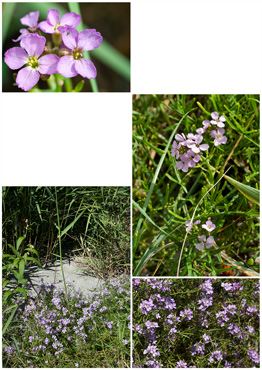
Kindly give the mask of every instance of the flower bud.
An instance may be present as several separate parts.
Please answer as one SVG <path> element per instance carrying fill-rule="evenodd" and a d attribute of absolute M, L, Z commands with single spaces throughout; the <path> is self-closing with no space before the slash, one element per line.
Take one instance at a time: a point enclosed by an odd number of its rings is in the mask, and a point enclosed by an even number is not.
<path fill-rule="evenodd" d="M 50 75 L 44 74 L 40 74 L 40 78 L 44 81 L 45 81 L 49 79 Z"/>
<path fill-rule="evenodd" d="M 60 45 L 62 41 L 62 37 L 61 33 L 56 33 L 52 34 L 52 40 L 55 45 L 56 46 L 60 46 Z"/>
<path fill-rule="evenodd" d="M 59 51 L 59 55 L 60 57 L 65 56 L 70 54 L 69 50 L 66 48 L 61 48 Z"/>

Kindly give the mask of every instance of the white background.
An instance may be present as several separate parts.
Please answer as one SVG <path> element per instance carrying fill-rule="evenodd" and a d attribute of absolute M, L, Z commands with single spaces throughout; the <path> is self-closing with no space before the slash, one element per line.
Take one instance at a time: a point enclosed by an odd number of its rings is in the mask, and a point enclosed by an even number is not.
<path fill-rule="evenodd" d="M 132 185 L 132 153 L 131 149 L 132 133 L 132 94 L 151 93 L 185 93 L 189 94 L 206 93 L 260 93 L 262 60 L 261 55 L 262 41 L 261 32 L 262 2 L 253 0 L 198 1 L 194 0 L 153 1 L 133 0 L 131 4 L 131 93 L 32 94 L 28 93 L 1 93 L 1 185 Z"/>

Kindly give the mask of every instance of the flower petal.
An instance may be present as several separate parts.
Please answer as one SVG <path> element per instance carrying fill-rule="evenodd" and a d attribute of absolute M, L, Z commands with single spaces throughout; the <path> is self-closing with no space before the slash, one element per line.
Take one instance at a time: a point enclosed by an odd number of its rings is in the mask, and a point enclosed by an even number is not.
<path fill-rule="evenodd" d="M 52 74 L 57 73 L 57 65 L 59 61 L 60 60 L 58 56 L 54 54 L 43 55 L 39 60 L 38 59 L 39 65 L 38 69 L 41 74 Z"/>
<path fill-rule="evenodd" d="M 62 35 L 62 39 L 65 46 L 72 50 L 77 48 L 77 41 L 78 31 L 72 28 L 70 31 L 64 32 Z"/>
<path fill-rule="evenodd" d="M 225 122 L 226 120 L 226 119 L 223 115 L 222 116 L 221 115 L 219 119 L 221 122 Z"/>
<path fill-rule="evenodd" d="M 209 145 L 207 144 L 202 144 L 198 147 L 203 151 L 204 151 L 208 149 L 209 147 Z"/>
<path fill-rule="evenodd" d="M 37 24 L 39 16 L 39 11 L 35 11 L 37 12 L 31 12 L 20 19 L 21 23 L 22 24 L 27 26 L 31 28 L 33 28 L 37 27 Z"/>
<path fill-rule="evenodd" d="M 204 244 L 202 243 L 198 243 L 200 244 L 196 244 L 195 246 L 198 250 L 202 250 L 204 248 Z"/>
<path fill-rule="evenodd" d="M 37 34 L 29 34 L 24 40 L 24 47 L 30 57 L 31 56 L 35 55 L 37 57 L 39 57 L 43 52 L 46 41 L 45 37 L 41 36 L 40 36 Z"/>
<path fill-rule="evenodd" d="M 43 21 L 39 23 L 38 27 L 44 32 L 50 34 L 56 33 L 55 29 L 54 31 L 54 26 L 49 24 L 47 21 Z"/>
<path fill-rule="evenodd" d="M 199 241 L 205 242 L 206 240 L 206 236 L 204 235 L 200 236 L 198 236 Z"/>
<path fill-rule="evenodd" d="M 26 91 L 30 90 L 33 86 L 35 86 L 39 80 L 40 76 L 38 71 L 35 69 L 30 68 L 32 67 L 25 67 L 19 71 L 17 77 L 16 82 L 19 88 L 24 89 L 22 90 Z"/>
<path fill-rule="evenodd" d="M 8 67 L 13 70 L 18 69 L 25 65 L 27 61 L 28 56 L 24 49 L 23 49 L 19 47 L 14 47 L 8 50 L 7 50 L 4 56 L 4 60 Z"/>
<path fill-rule="evenodd" d="M 103 38 L 99 32 L 98 32 L 94 29 L 87 29 L 89 30 L 84 30 L 78 34 L 78 47 L 84 51 L 87 51 L 92 50 L 100 46 L 102 42 Z"/>
<path fill-rule="evenodd" d="M 26 29 L 20 29 L 20 36 L 16 39 L 12 39 L 13 42 L 17 42 L 21 40 L 22 38 L 28 36 L 26 35 L 30 34 L 28 30 Z"/>
<path fill-rule="evenodd" d="M 96 78 L 97 73 L 96 68 L 92 61 L 89 61 L 91 60 L 84 58 L 79 59 L 81 60 L 76 60 L 75 63 L 75 68 L 76 70 L 82 77 L 90 79 Z"/>
<path fill-rule="evenodd" d="M 55 9 L 49 9 L 47 13 L 47 21 L 49 24 L 54 26 L 59 24 L 59 17 L 60 19 L 59 11 Z"/>
<path fill-rule="evenodd" d="M 77 76 L 78 73 L 75 68 L 75 62 L 74 58 L 70 55 L 65 56 L 61 57 L 57 65 L 57 72 L 61 74 L 63 76 L 69 78 Z"/>
<path fill-rule="evenodd" d="M 219 117 L 218 113 L 217 112 L 213 112 L 212 111 L 211 116 L 213 120 L 217 120 Z"/>
<path fill-rule="evenodd" d="M 63 15 L 61 19 L 61 25 L 66 25 L 68 26 L 75 27 L 79 25 L 81 20 L 81 16 L 73 12 L 71 12 Z"/>

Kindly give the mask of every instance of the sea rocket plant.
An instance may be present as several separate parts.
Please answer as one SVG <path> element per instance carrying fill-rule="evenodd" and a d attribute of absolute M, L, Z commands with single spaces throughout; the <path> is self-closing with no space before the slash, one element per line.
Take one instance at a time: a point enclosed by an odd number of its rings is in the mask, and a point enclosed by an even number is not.
<path fill-rule="evenodd" d="M 62 362 L 66 359 L 67 367 L 74 367 L 75 362 L 85 368 L 85 353 L 99 351 L 104 344 L 104 337 L 110 347 L 110 341 L 117 338 L 120 353 L 129 361 L 128 349 L 130 330 L 130 288 L 129 279 L 125 276 L 110 280 L 88 294 L 84 294 L 80 290 L 76 290 L 68 283 L 67 301 L 64 291 L 49 283 L 45 284 L 42 278 L 36 289 L 38 295 L 29 292 L 30 301 L 26 302 L 20 300 L 17 314 L 14 318 L 19 334 L 15 328 L 10 327 L 4 335 L 3 356 L 5 362 L 10 355 L 8 366 L 12 367 L 9 363 L 14 360 L 18 352 L 15 346 L 11 346 L 13 334 L 17 340 L 16 345 L 19 349 L 19 357 L 30 367 L 65 367 Z M 9 315 L 4 314 L 3 321 L 5 324 Z M 120 332 L 123 337 L 118 337 Z M 19 340 L 20 336 L 24 340 Z"/>
<path fill-rule="evenodd" d="M 259 284 L 258 279 L 230 280 L 231 289 L 234 289 L 235 297 L 230 298 L 224 288 L 229 280 L 224 280 L 212 278 L 206 279 L 164 279 L 142 278 L 133 280 L 133 368 L 172 368 L 176 367 L 189 368 L 206 368 L 211 367 L 218 368 L 259 367 L 259 298 L 255 293 Z M 257 309 L 253 316 L 248 316 L 246 313 L 249 306 Z M 150 311 L 142 309 L 146 300 L 151 302 Z M 245 296 L 248 308 L 243 309 L 241 302 Z M 168 310 L 163 302 L 172 301 L 173 305 Z"/>
<path fill-rule="evenodd" d="M 75 28 L 80 24 L 81 16 L 73 12 L 64 14 L 60 20 L 59 12 L 55 9 L 50 9 L 47 13 L 47 20 L 38 23 L 39 11 L 30 13 L 20 19 L 22 24 L 29 27 L 26 29 L 21 29 L 19 37 L 14 42 L 20 41 L 20 47 L 14 47 L 6 51 L 4 59 L 9 68 L 14 70 L 19 69 L 25 65 L 23 69 L 18 72 L 16 82 L 19 88 L 28 91 L 38 83 L 39 79 L 47 80 L 50 75 L 58 73 L 67 78 L 75 77 L 79 74 L 85 78 L 92 79 L 96 78 L 97 74 L 96 68 L 91 60 L 83 57 L 83 52 L 93 50 L 101 45 L 103 38 L 100 33 L 93 29 L 86 29 L 79 33 Z M 46 38 L 41 35 L 41 31 L 52 35 L 54 47 L 50 48 Z"/>
<path fill-rule="evenodd" d="M 39 82 L 40 76 L 45 75 L 49 75 L 57 72 L 57 64 L 59 59 L 57 55 L 51 54 L 41 56 L 43 53 L 46 40 L 45 38 L 36 34 L 31 34 L 24 38 L 23 37 L 23 42 L 24 48 L 19 47 L 15 47 L 8 50 L 5 54 L 5 63 L 12 69 L 19 69 L 24 66 L 26 66 L 18 72 L 16 82 L 18 86 L 25 91 L 29 90 Z"/>
<path fill-rule="evenodd" d="M 203 127 L 196 129 L 197 134 L 189 133 L 187 134 L 183 133 L 175 135 L 175 140 L 172 145 L 171 156 L 175 157 L 177 161 L 176 162 L 175 167 L 180 170 L 187 173 L 190 168 L 194 168 L 201 160 L 201 155 L 203 155 L 203 152 L 209 149 L 209 144 L 203 143 L 204 137 L 203 135 L 209 133 L 211 138 L 214 138 L 214 145 L 218 146 L 222 144 L 226 144 L 227 140 L 227 136 L 224 136 L 225 130 L 221 128 L 225 126 L 224 122 L 227 121 L 223 115 L 219 117 L 219 115 L 216 111 L 211 113 L 212 121 L 206 120 L 203 121 Z M 212 125 L 218 126 L 218 130 L 211 130 Z M 209 139 L 205 137 L 205 140 Z"/>
<path fill-rule="evenodd" d="M 213 236 L 210 236 L 210 234 L 214 229 L 215 231 L 216 226 L 217 225 L 213 224 L 211 220 L 207 220 L 206 223 L 201 225 L 202 229 L 205 229 L 208 233 L 208 235 L 199 235 L 203 233 L 202 232 L 198 226 L 201 222 L 200 220 L 196 220 L 192 225 L 191 221 L 186 221 L 185 223 L 187 232 L 191 231 L 193 226 L 194 226 L 194 230 L 198 233 L 197 237 L 200 242 L 195 245 L 196 249 L 201 250 L 203 250 L 205 246 L 208 250 L 210 248 L 214 245 L 214 241 L 215 241 Z"/>

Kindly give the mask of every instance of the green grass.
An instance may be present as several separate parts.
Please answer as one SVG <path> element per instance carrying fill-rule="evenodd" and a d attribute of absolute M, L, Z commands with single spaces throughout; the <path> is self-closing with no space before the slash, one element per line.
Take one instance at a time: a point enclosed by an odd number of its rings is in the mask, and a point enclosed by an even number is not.
<path fill-rule="evenodd" d="M 18 257 L 26 252 L 28 248 L 33 245 L 42 262 L 50 260 L 60 254 L 60 239 L 63 257 L 67 251 L 85 258 L 86 266 L 99 276 L 116 276 L 129 271 L 130 261 L 130 187 L 3 187 L 2 194 L 3 215 L 2 219 L 3 241 L 2 245 L 4 254 L 14 255 L 14 250 L 10 246 L 17 246 L 17 242 L 23 235 L 23 239 L 16 251 Z"/>
<path fill-rule="evenodd" d="M 259 206 L 247 199 L 241 192 L 221 176 L 229 169 L 228 176 L 234 180 L 255 189 L 259 189 L 259 96 L 244 95 L 204 95 L 194 96 L 140 95 L 133 98 L 133 259 L 134 275 L 183 276 L 216 276 L 227 274 L 257 276 L 259 269 L 258 259 L 259 255 Z M 176 158 L 171 156 L 172 143 L 176 134 L 196 133 L 196 129 L 202 126 L 203 120 L 211 120 L 210 114 L 215 111 L 226 117 L 225 134 L 228 139 L 227 143 L 216 147 L 207 133 L 203 142 L 208 142 L 210 148 L 203 153 L 201 161 L 186 173 L 175 168 Z M 190 221 L 193 216 L 204 224 L 210 217 L 216 228 L 211 234 L 215 240 L 214 247 L 200 251 L 194 247 L 199 242 L 197 237 L 203 234 L 203 229 L 195 226 L 186 237 L 185 221 Z"/>

